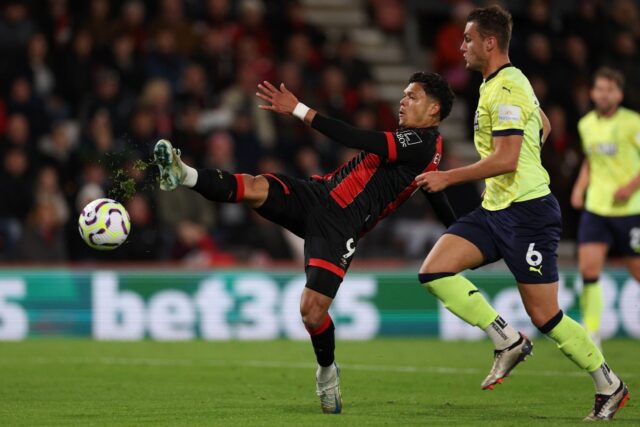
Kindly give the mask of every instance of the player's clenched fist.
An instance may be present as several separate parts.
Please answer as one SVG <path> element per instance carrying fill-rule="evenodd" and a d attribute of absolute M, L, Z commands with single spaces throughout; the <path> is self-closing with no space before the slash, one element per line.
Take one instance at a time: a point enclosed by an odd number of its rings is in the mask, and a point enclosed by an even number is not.
<path fill-rule="evenodd" d="M 437 192 L 443 190 L 449 186 L 449 181 L 447 173 L 442 171 L 431 171 L 420 174 L 416 178 L 416 183 L 425 190 L 429 192 Z"/>

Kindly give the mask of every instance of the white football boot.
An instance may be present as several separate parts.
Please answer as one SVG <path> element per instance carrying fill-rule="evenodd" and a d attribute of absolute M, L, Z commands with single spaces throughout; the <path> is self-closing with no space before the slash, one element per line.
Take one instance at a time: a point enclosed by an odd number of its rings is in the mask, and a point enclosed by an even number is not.
<path fill-rule="evenodd" d="M 316 374 L 316 393 L 320 399 L 321 407 L 322 411 L 327 414 L 337 414 L 341 413 L 342 407 L 342 399 L 340 389 L 340 369 L 334 361 L 334 375 L 328 380 L 324 382 L 320 382 Z"/>

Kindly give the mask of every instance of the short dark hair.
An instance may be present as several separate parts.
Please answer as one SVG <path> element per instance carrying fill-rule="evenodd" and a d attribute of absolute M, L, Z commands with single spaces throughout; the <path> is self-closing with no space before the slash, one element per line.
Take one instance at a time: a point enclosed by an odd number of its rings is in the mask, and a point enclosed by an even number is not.
<path fill-rule="evenodd" d="M 441 121 L 443 120 L 450 114 L 455 96 L 448 82 L 439 74 L 431 72 L 416 72 L 409 78 L 409 83 L 419 83 L 427 95 L 436 99 L 440 105 L 440 111 L 439 116 Z"/>
<path fill-rule="evenodd" d="M 474 9 L 467 18 L 467 22 L 476 22 L 478 31 L 483 38 L 490 36 L 496 37 L 499 48 L 503 51 L 507 51 L 511 37 L 513 22 L 511 14 L 497 4 L 489 7 Z"/>
<path fill-rule="evenodd" d="M 625 79 L 623 74 L 619 71 L 615 69 L 605 66 L 598 68 L 594 75 L 593 82 L 594 86 L 597 78 L 604 78 L 614 82 L 620 88 L 618 89 L 624 90 Z"/>

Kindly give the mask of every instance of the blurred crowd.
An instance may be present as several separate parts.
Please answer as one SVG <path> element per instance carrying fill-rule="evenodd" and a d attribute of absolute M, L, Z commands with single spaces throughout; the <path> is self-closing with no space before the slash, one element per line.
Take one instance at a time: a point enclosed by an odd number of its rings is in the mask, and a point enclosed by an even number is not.
<path fill-rule="evenodd" d="M 44 262 L 102 260 L 127 261 L 172 260 L 200 266 L 229 265 L 238 262 L 265 263 L 302 257 L 301 241 L 239 204 L 212 204 L 190 190 L 158 192 L 155 166 L 143 171 L 138 160 L 149 161 L 154 142 L 165 137 L 182 150 L 184 161 L 195 166 L 251 173 L 281 172 L 300 177 L 326 173 L 355 154 L 321 136 L 297 120 L 259 110 L 255 87 L 260 80 L 281 81 L 304 102 L 324 113 L 366 129 L 396 129 L 396 107 L 379 99 L 370 65 L 360 59 L 348 34 L 329 40 L 322 30 L 308 22 L 303 5 L 291 0 L 90 0 L 84 1 L 62 0 L 3 1 L 0 13 L 0 261 L 35 261 Z M 542 154 L 558 199 L 566 201 L 581 158 L 575 123 L 589 108 L 590 76 L 596 66 L 607 63 L 621 69 L 627 77 L 626 105 L 640 108 L 640 80 L 638 7 L 632 0 L 608 2 L 581 1 L 573 12 L 554 16 L 547 1 L 531 0 L 516 20 L 511 60 L 528 74 L 554 128 Z M 358 248 L 359 257 L 397 256 L 420 259 L 442 231 L 425 202 L 419 195 L 362 240 Z M 445 16 L 430 15 L 425 21 L 424 42 L 434 53 L 431 67 L 446 76 L 469 111 L 473 111 L 479 81 L 465 70 L 458 49 L 469 3 L 450 1 Z M 131 217 L 133 231 L 127 242 L 116 251 L 104 253 L 89 249 L 78 236 L 77 217 L 84 204 L 105 195 L 123 202 Z M 373 22 L 393 37 L 401 33 L 406 14 L 403 1 L 369 0 L 366 8 Z M 466 212 L 480 201 L 475 187 L 463 186 L 449 191 L 457 211 Z M 125 197 L 123 179 L 134 180 L 136 192 Z M 457 157 L 451 153 L 449 167 L 455 166 Z M 575 235 L 569 222 L 568 237 Z"/>

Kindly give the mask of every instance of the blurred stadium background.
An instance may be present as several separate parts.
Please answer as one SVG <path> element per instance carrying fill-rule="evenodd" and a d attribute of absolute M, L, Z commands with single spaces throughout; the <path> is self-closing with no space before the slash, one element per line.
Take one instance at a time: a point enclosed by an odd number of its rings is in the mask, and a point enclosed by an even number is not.
<path fill-rule="evenodd" d="M 481 76 L 465 71 L 459 48 L 468 10 L 485 2 L 418 0 L 4 0 L 0 6 L 0 341 L 61 337 L 0 344 L 0 425 L 138 425 L 143 424 L 320 425 L 313 388 L 313 356 L 297 310 L 304 282 L 301 241 L 240 205 L 213 205 L 191 191 L 158 192 L 155 169 L 139 170 L 137 160 L 148 160 L 156 139 L 169 138 L 192 164 L 252 173 L 283 172 L 302 177 L 325 173 L 353 154 L 296 121 L 260 111 L 254 89 L 260 80 L 282 81 L 309 106 L 364 128 L 395 129 L 398 101 L 409 75 L 417 69 L 436 70 L 447 77 L 458 96 L 452 115 L 441 127 L 445 142 L 444 169 L 475 161 L 471 123 Z M 488 342 L 447 343 L 443 340 L 480 340 L 484 334 L 460 323 L 417 284 L 417 266 L 444 229 L 419 194 L 360 241 L 353 265 L 332 308 L 344 371 L 345 413 L 331 425 L 407 425 L 428 422 L 464 425 L 569 424 L 585 415 L 591 401 L 589 383 L 543 339 L 536 339 L 536 357 L 509 380 L 509 397 L 499 402 L 475 391 L 492 355 Z M 590 76 L 599 65 L 610 65 L 622 71 L 627 79 L 624 106 L 640 110 L 640 4 L 633 0 L 502 1 L 516 19 L 510 58 L 529 77 L 554 129 L 541 154 L 565 217 L 561 254 L 561 308 L 577 319 L 581 280 L 576 272 L 575 235 L 579 215 L 568 202 L 582 157 L 575 123 L 590 109 Z M 640 322 L 640 286 L 614 263 L 603 275 L 605 310 L 602 333 L 609 361 L 637 393 Z M 113 252 L 94 252 L 81 241 L 77 229 L 78 212 L 90 199 L 111 195 L 127 206 L 133 229 L 126 244 Z M 468 273 L 502 315 L 530 336 L 537 335 L 522 306 L 515 282 L 502 263 Z M 480 204 L 481 183 L 471 183 L 446 190 L 459 215 Z M 622 412 L 629 425 L 640 422 L 636 409 Z M 243 343 L 234 340 L 274 340 Z"/>
<path fill-rule="evenodd" d="M 0 340 L 50 335 L 92 336 L 101 339 L 240 339 L 307 338 L 298 319 L 297 301 L 302 285 L 302 241 L 239 205 L 213 205 L 191 191 L 159 192 L 154 168 L 139 170 L 136 160 L 147 160 L 158 138 L 169 138 L 191 164 L 251 173 L 282 172 L 301 177 L 328 172 L 353 154 L 294 120 L 259 111 L 255 90 L 259 80 L 282 81 L 308 105 L 364 128 L 395 129 L 398 101 L 410 73 L 423 68 L 445 74 L 458 95 L 452 116 L 441 126 L 445 142 L 444 169 L 476 160 L 471 123 L 481 76 L 466 71 L 459 51 L 465 19 L 474 3 L 463 1 L 338 0 L 127 0 L 58 0 L 6 1 L 0 7 Z M 563 209 L 564 235 L 560 251 L 563 307 L 576 317 L 580 279 L 576 273 L 575 240 L 578 213 L 570 207 L 569 195 L 582 159 L 576 123 L 591 107 L 589 96 L 590 77 L 597 66 L 610 65 L 622 71 L 627 79 L 624 105 L 640 110 L 640 6 L 635 0 L 577 1 L 514 0 L 501 2 L 514 14 L 515 28 L 511 49 L 512 62 L 528 75 L 554 129 L 541 155 Z M 481 337 L 446 313 L 418 285 L 414 275 L 420 262 L 443 230 L 419 194 L 360 241 L 352 269 L 334 306 L 339 338 L 369 339 L 382 335 L 434 336 L 472 339 Z M 132 233 L 125 245 L 112 252 L 92 251 L 81 241 L 77 231 L 78 212 L 89 200 L 111 195 L 125 205 L 132 219 Z M 640 336 L 640 288 L 624 271 L 613 268 L 605 273 L 606 308 L 603 336 Z M 503 314 L 534 335 L 510 275 L 501 263 L 471 274 Z M 446 190 L 460 215 L 480 204 L 481 183 L 471 183 Z M 126 198 L 127 181 L 135 183 L 135 194 Z"/>

